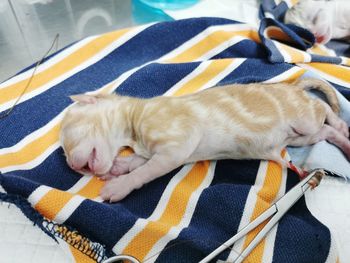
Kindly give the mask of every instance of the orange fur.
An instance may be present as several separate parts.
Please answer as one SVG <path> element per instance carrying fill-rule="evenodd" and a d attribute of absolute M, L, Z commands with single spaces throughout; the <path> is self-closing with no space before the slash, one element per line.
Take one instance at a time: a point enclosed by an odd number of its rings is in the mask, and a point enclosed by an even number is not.
<path fill-rule="evenodd" d="M 333 110 L 339 113 L 339 104 L 335 93 L 329 85 L 317 79 L 304 79 L 293 83 L 233 85 L 219 87 L 180 97 L 157 97 L 149 99 L 142 99 L 112 95 L 106 95 L 90 98 L 85 95 L 73 97 L 78 103 L 69 109 L 63 120 L 61 132 L 61 140 L 68 162 L 73 169 L 82 172 L 91 171 L 97 175 L 109 178 L 115 173 L 119 174 L 128 173 L 130 175 L 112 179 L 108 185 L 114 185 L 103 189 L 102 196 L 106 199 L 119 200 L 131 191 L 185 163 L 209 159 L 271 159 L 285 166 L 285 162 L 279 154 L 287 145 L 300 146 L 312 144 L 322 140 L 328 140 L 341 148 L 348 157 L 350 156 L 350 144 L 346 138 L 348 134 L 347 125 L 331 109 L 325 102 L 310 97 L 305 90 L 316 89 L 324 92 Z M 131 164 L 115 159 L 119 151 L 126 146 L 132 147 L 136 155 L 127 159 Z"/>

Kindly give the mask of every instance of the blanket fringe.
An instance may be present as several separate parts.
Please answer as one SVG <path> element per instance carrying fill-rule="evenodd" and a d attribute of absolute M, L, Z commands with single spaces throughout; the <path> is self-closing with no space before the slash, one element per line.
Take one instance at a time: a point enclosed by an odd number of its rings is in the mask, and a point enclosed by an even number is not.
<path fill-rule="evenodd" d="M 34 225 L 38 226 L 41 230 L 58 243 L 57 238 L 64 240 L 68 244 L 81 252 L 97 262 L 101 262 L 110 257 L 115 255 L 114 253 L 107 251 L 106 246 L 94 241 L 89 238 L 80 234 L 77 230 L 70 226 L 56 223 L 44 217 L 34 209 L 28 201 L 23 197 L 11 194 L 5 193 L 0 192 L 0 202 L 4 202 L 16 205 L 29 220 L 33 222 L 33 226 Z"/>

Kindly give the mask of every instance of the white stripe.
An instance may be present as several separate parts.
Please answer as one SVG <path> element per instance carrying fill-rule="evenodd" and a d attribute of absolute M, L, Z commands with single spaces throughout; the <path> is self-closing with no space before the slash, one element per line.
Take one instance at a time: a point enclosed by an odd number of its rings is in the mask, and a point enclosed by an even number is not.
<path fill-rule="evenodd" d="M 285 62 L 290 63 L 292 62 L 292 58 L 287 51 L 286 52 L 278 41 L 272 40 L 273 43 L 277 49 L 283 57 Z"/>
<path fill-rule="evenodd" d="M 285 60 L 285 62 L 291 63 L 293 62 L 293 58 L 292 57 L 288 52 L 289 51 L 285 51 L 283 45 L 277 41 L 273 40 L 272 40 L 279 52 L 281 53 Z M 311 58 L 312 59 L 310 54 L 306 52 L 295 49 L 296 54 L 297 53 L 299 53 L 303 56 L 305 64 L 306 63 L 311 62 Z M 291 46 L 290 48 L 292 48 Z"/>
<path fill-rule="evenodd" d="M 31 203 L 32 207 L 36 207 L 35 206 L 49 191 L 53 189 L 53 188 L 43 185 L 40 186 L 34 190 L 28 198 L 28 202 Z"/>
<path fill-rule="evenodd" d="M 309 53 L 303 51 L 299 51 L 297 52 L 301 52 L 304 58 L 304 62 L 307 63 L 311 62 L 312 57 L 311 56 Z"/>
<path fill-rule="evenodd" d="M 205 178 L 201 184 L 192 194 L 189 200 L 183 217 L 178 225 L 172 227 L 167 234 L 160 239 L 152 248 L 146 256 L 144 261 L 150 262 L 150 263 L 155 261 L 159 255 L 159 254 L 171 240 L 177 238 L 181 231 L 189 225 L 196 207 L 199 198 L 204 189 L 208 187 L 212 181 L 214 177 L 215 168 L 216 166 L 216 162 L 210 162 L 210 166 Z"/>
<path fill-rule="evenodd" d="M 97 197 L 91 200 L 93 200 L 93 201 L 101 203 L 105 201 L 102 199 L 103 198 L 99 196 Z"/>
<path fill-rule="evenodd" d="M 86 186 L 93 178 L 93 176 L 88 174 L 83 176 L 77 181 L 77 183 L 73 185 L 70 189 L 69 189 L 65 191 L 73 194 L 76 193 Z"/>
<path fill-rule="evenodd" d="M 234 70 L 242 64 L 242 63 L 247 60 L 244 58 L 240 58 L 236 59 L 233 59 L 232 63 L 230 63 L 230 65 L 225 68 L 226 69 L 215 76 L 215 77 L 210 80 L 199 89 L 197 90 L 203 90 L 212 87 L 216 86 L 217 84 Z"/>
<path fill-rule="evenodd" d="M 4 173 L 5 173 L 17 170 L 29 170 L 41 164 L 47 157 L 51 155 L 52 151 L 53 152 L 60 147 L 60 143 L 58 142 L 56 142 L 45 150 L 43 153 L 33 160 L 26 163 L 17 165 L 9 166 L 2 168 L 1 167 L 1 172 Z"/>
<path fill-rule="evenodd" d="M 347 88 L 350 88 L 350 82 L 347 82 L 333 76 L 319 70 L 311 66 L 312 65 L 302 64 L 301 63 L 296 65 L 300 66 L 298 67 L 304 68 L 318 74 L 321 77 L 329 81 L 337 84 Z M 338 66 L 346 69 L 349 70 L 349 75 L 350 73 L 350 72 L 349 68 L 340 65 L 336 65 Z"/>
<path fill-rule="evenodd" d="M 342 62 L 340 63 L 345 64 L 347 64 L 349 60 L 349 58 L 341 56 L 340 57 Z"/>
<path fill-rule="evenodd" d="M 0 185 L 0 193 L 7 193 L 4 188 Z"/>
<path fill-rule="evenodd" d="M 87 60 L 74 68 L 72 70 L 68 71 L 38 88 L 31 92 L 27 93 L 22 96 L 20 100 L 17 104 L 21 103 L 34 97 L 35 96 L 40 94 L 58 84 L 75 74 L 79 72 L 97 62 L 123 44 L 141 31 L 145 29 L 149 25 L 145 25 L 147 26 L 138 27 L 123 35 L 115 41 L 98 53 L 91 57 Z M 14 99 L 2 104 L 0 107 L 0 112 L 12 107 L 17 98 Z"/>
<path fill-rule="evenodd" d="M 27 145 L 48 132 L 62 120 L 64 112 L 66 111 L 66 109 L 63 111 L 48 123 L 44 126 L 30 134 L 25 137 L 20 141 L 16 144 L 10 147 L 0 149 L 0 155 L 17 152 L 18 151 L 22 149 Z"/>
<path fill-rule="evenodd" d="M 36 74 L 37 74 L 51 67 L 61 61 L 66 57 L 75 52 L 82 47 L 93 41 L 93 40 L 97 38 L 97 36 L 92 36 L 94 37 L 88 37 L 76 43 L 57 54 L 48 60 L 47 60 L 38 66 L 36 70 Z M 28 78 L 30 78 L 35 68 L 31 68 L 22 73 L 11 78 L 7 80 L 0 84 L 0 90 L 16 83 Z"/>
<path fill-rule="evenodd" d="M 288 8 L 291 8 L 293 5 L 291 1 L 289 0 L 285 0 L 283 1 L 287 4 Z"/>
<path fill-rule="evenodd" d="M 170 60 L 187 50 L 198 43 L 199 42 L 204 39 L 209 35 L 215 32 L 220 31 L 224 31 L 231 32 L 247 30 L 252 30 L 256 31 L 252 26 L 245 24 L 236 24 L 232 25 L 225 25 L 211 26 L 206 29 L 197 35 L 181 45 L 170 53 L 162 57 L 162 61 Z"/>
<path fill-rule="evenodd" d="M 172 87 L 166 91 L 163 95 L 166 96 L 171 96 L 179 89 L 190 81 L 197 76 L 206 70 L 208 66 L 213 62 L 211 61 L 205 61 L 201 63 L 200 63 L 198 67 L 182 79 L 178 82 Z"/>
<path fill-rule="evenodd" d="M 213 62 L 209 61 L 204 61 L 193 71 L 176 84 L 165 93 L 164 92 L 164 96 L 170 96 L 172 95 L 179 89 L 194 78 L 200 74 L 205 71 L 205 69 Z M 206 83 L 201 87 L 196 90 L 198 91 L 203 90 L 214 86 L 244 62 L 247 59 L 243 59 L 239 58 L 241 59 L 233 59 L 232 63 L 228 66 L 223 71 L 218 74 L 213 78 Z"/>
<path fill-rule="evenodd" d="M 140 231 L 142 231 L 149 221 L 155 221 L 159 220 L 161 216 L 164 212 L 166 208 L 172 193 L 176 187 L 186 176 L 192 168 L 193 168 L 194 164 L 185 165 L 175 176 L 174 175 L 167 185 L 156 207 L 150 217 L 146 219 L 141 218 L 137 220 L 132 228 L 127 232 L 124 235 L 113 247 L 112 251 L 117 254 L 121 253 Z"/>
<path fill-rule="evenodd" d="M 276 76 L 265 81 L 262 83 L 276 83 L 284 81 L 290 77 L 291 76 L 302 70 L 302 69 L 296 66 L 293 66 L 293 67 Z"/>
<path fill-rule="evenodd" d="M 334 50 L 328 48 L 324 45 L 320 44 L 318 44 L 319 48 L 323 51 L 327 53 L 329 56 L 333 56 L 336 57 L 337 55 Z"/>
<path fill-rule="evenodd" d="M 244 209 L 239 226 L 237 232 L 241 231 L 245 226 L 249 224 L 253 213 L 255 208 L 255 206 L 257 199 L 257 194 L 262 188 L 264 184 L 265 178 L 267 172 L 268 162 L 266 161 L 261 161 L 260 164 L 257 174 L 255 183 L 251 188 L 248 194 Z M 233 246 L 231 251 L 227 259 L 230 262 L 236 259 L 239 254 L 243 249 L 243 247 L 246 237 L 244 237 L 236 242 Z"/>
<path fill-rule="evenodd" d="M 54 221 L 59 223 L 60 224 L 64 223 L 71 215 L 77 208 L 77 207 L 86 199 L 79 195 L 74 195 L 64 206 L 55 217 L 54 220 Z"/>
<path fill-rule="evenodd" d="M 314 44 L 314 47 L 317 47 L 326 53 L 326 55 L 334 57 L 337 56 L 335 52 L 333 50 L 329 49 L 323 45 L 321 44 L 316 44 L 318 43 Z M 307 48 L 307 52 L 313 54 L 319 55 L 323 55 L 324 54 L 320 54 L 314 51 L 312 47 L 308 49 Z"/>
<path fill-rule="evenodd" d="M 274 19 L 275 18 L 273 14 L 267 11 L 265 11 L 264 14 L 266 18 L 270 18 Z"/>
<path fill-rule="evenodd" d="M 239 36 L 233 36 L 232 38 L 228 40 L 221 43 L 221 44 L 210 50 L 202 56 L 198 58 L 195 60 L 193 61 L 201 61 L 211 58 L 228 48 L 234 45 L 243 40 L 250 39 L 245 37 Z"/>

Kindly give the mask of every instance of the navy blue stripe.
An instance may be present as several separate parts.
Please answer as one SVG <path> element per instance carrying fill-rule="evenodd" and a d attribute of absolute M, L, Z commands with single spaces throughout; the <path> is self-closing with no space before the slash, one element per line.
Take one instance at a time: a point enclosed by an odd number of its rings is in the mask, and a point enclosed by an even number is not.
<path fill-rule="evenodd" d="M 286 63 L 282 63 L 277 66 L 266 61 L 262 59 L 249 59 L 244 62 L 232 72 L 219 82 L 218 85 L 225 85 L 235 83 L 239 83 L 243 84 L 257 82 L 261 82 L 272 78 L 280 74 L 293 67 L 293 65 Z"/>
<path fill-rule="evenodd" d="M 26 198 L 28 198 L 31 193 L 38 187 L 40 186 L 40 183 L 31 180 L 11 173 L 4 174 L 0 173 L 0 184 L 4 189 L 7 192 L 12 195 L 19 196 Z"/>
<path fill-rule="evenodd" d="M 332 82 L 331 83 L 346 99 L 350 100 L 350 88 L 347 88 L 343 86 L 336 84 Z"/>
<path fill-rule="evenodd" d="M 0 141 L 0 148 L 11 146 L 30 133 L 43 126 L 71 103 L 68 95 L 76 94 L 97 89 L 115 79 L 126 71 L 158 58 L 174 49 L 206 28 L 211 25 L 234 23 L 230 20 L 224 19 L 206 18 L 192 25 L 191 20 L 192 19 L 174 22 L 167 22 L 154 25 L 146 29 L 123 45 L 93 65 L 69 78 L 42 94 L 17 106 L 9 117 L 4 118 L 0 122 L 0 137 L 7 139 Z M 176 32 L 182 32 L 178 35 Z"/>
<path fill-rule="evenodd" d="M 262 45 L 253 41 L 254 40 L 245 39 L 232 46 L 231 46 L 213 57 L 210 59 L 214 59 L 235 58 L 251 58 L 260 59 L 267 58 L 267 53 L 265 47 Z"/>
<path fill-rule="evenodd" d="M 38 166 L 32 169 L 28 170 L 21 170 L 13 172 L 8 173 L 4 174 L 9 176 L 14 175 L 29 181 L 27 183 L 31 182 L 36 185 L 38 183 L 42 185 L 48 185 L 55 188 L 62 190 L 66 190 L 73 186 L 82 176 L 81 174 L 77 173 L 70 169 L 66 162 L 65 156 L 64 156 L 62 148 L 59 148 L 52 153 L 51 153 L 49 157 L 42 163 Z M 19 188 L 18 191 L 22 191 Z"/>
<path fill-rule="evenodd" d="M 113 245 L 133 226 L 137 219 L 137 217 L 126 208 L 118 203 L 112 205 L 108 204 L 103 204 L 88 200 L 84 200 L 82 203 L 72 214 L 66 221 L 65 224 L 77 229 L 85 235 L 90 237 L 96 241 L 105 245 L 108 250 L 112 249 Z"/>
<path fill-rule="evenodd" d="M 342 63 L 342 59 L 339 57 L 335 57 L 325 56 L 321 55 L 311 54 L 311 61 L 314 62 L 330 63 L 333 64 L 340 64 Z"/>
<path fill-rule="evenodd" d="M 65 223 L 77 228 L 84 233 L 96 239 L 100 242 L 106 245 L 108 249 L 112 249 L 115 244 L 135 223 L 138 218 L 147 218 L 152 214 L 158 203 L 165 188 L 171 179 L 181 168 L 178 168 L 170 173 L 155 180 L 144 186 L 139 190 L 135 190 L 124 199 L 117 203 L 108 203 L 98 204 L 94 202 L 84 201 Z M 95 217 L 87 217 L 86 215 L 87 211 L 93 211 Z"/>
<path fill-rule="evenodd" d="M 215 176 L 210 186 L 203 191 L 197 203 L 196 208 L 189 226 L 183 230 L 177 238 L 169 243 L 164 251 L 157 260 L 157 262 L 198 262 L 211 252 L 221 244 L 233 236 L 237 231 L 245 205 L 247 197 L 251 187 L 255 182 L 256 175 L 259 167 L 260 161 L 244 161 L 224 160 L 222 161 L 217 161 Z M 228 256 L 229 251 L 226 251 L 218 257 L 223 260 Z"/>
<path fill-rule="evenodd" d="M 156 96 L 160 96 L 173 86 L 183 78 L 192 72 L 200 63 L 198 62 L 191 63 L 171 64 L 163 64 L 155 63 L 148 65 L 140 70 L 133 74 L 133 76 L 125 81 L 117 88 L 116 92 L 121 95 L 131 95 L 137 97 L 148 98 Z"/>
<path fill-rule="evenodd" d="M 164 190 L 173 176 L 180 171 L 182 167 L 179 167 L 171 172 L 143 186 L 139 189 L 134 191 L 124 199 L 117 203 L 128 209 L 132 213 L 137 216 L 143 218 L 147 218 L 151 215 L 159 201 Z M 114 209 L 118 209 L 118 207 L 113 204 L 110 206 Z"/>

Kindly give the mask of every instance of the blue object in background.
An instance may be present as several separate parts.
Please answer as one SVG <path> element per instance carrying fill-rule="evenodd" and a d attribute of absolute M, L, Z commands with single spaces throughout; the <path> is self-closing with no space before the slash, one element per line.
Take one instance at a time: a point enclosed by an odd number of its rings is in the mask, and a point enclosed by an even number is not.
<path fill-rule="evenodd" d="M 160 9 L 154 8 L 144 3 L 140 0 L 133 0 L 132 3 L 132 14 L 134 22 L 134 23 L 138 24 L 142 24 L 147 23 L 158 21 L 166 21 L 173 20 L 173 18 L 172 18 L 165 13 Z"/>
<path fill-rule="evenodd" d="M 186 8 L 198 2 L 198 0 L 139 0 L 142 2 L 154 8 L 163 9 L 177 9 Z"/>

